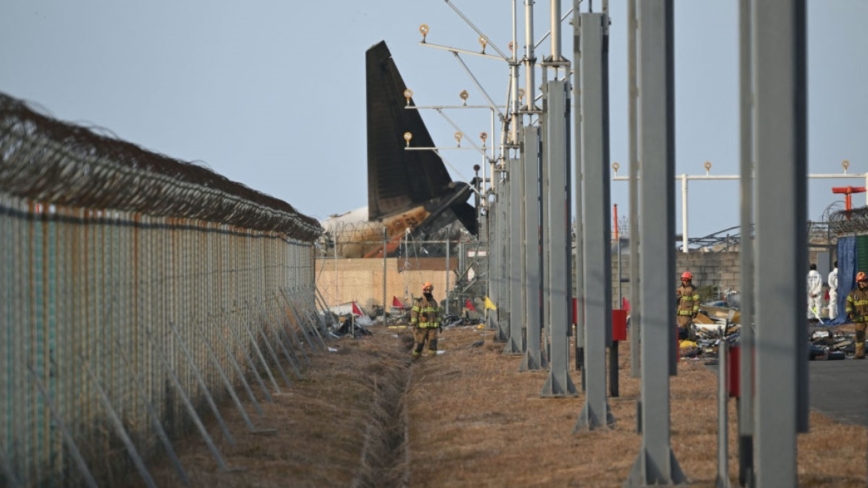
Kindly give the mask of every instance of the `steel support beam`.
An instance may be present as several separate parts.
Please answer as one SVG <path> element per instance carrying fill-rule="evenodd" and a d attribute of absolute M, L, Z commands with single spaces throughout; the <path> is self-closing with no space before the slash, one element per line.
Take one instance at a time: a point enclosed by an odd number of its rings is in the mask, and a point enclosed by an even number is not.
<path fill-rule="evenodd" d="M 524 230 L 522 220 L 523 196 L 524 184 L 523 186 L 524 174 L 519 159 L 507 159 L 509 198 L 509 247 L 507 252 L 509 273 L 507 280 L 509 284 L 509 337 L 503 352 L 507 354 L 522 354 L 524 346 L 523 331 L 525 324 L 525 302 L 524 293 L 525 283 L 521 280 L 523 267 L 523 238 Z"/>
<path fill-rule="evenodd" d="M 754 256 L 753 225 L 753 181 L 754 175 L 753 142 L 752 137 L 753 121 L 751 54 L 750 0 L 739 0 L 739 54 L 740 140 L 740 188 L 741 202 L 740 215 L 741 237 L 740 241 L 741 295 L 740 311 L 741 315 L 739 370 L 740 377 L 738 405 L 738 425 L 739 481 L 742 486 L 753 486 L 753 461 L 754 369 L 754 340 L 755 332 L 753 308 L 754 287 L 753 276 Z"/>
<path fill-rule="evenodd" d="M 499 302 L 500 275 L 499 262 L 501 258 L 500 253 L 500 236 L 498 230 L 499 221 L 498 216 L 500 210 L 496 192 L 493 193 L 494 199 L 489 204 L 488 208 L 489 212 L 489 268 L 488 272 L 489 292 L 489 297 L 496 306 Z M 498 310 L 490 310 L 486 309 L 487 317 L 487 326 L 489 330 L 495 330 L 495 340 L 498 340 L 499 327 L 497 318 L 498 314 Z M 497 192 L 501 191 L 499 183 L 497 186 Z"/>
<path fill-rule="evenodd" d="M 718 422 L 717 474 L 715 482 L 715 488 L 730 488 L 731 484 L 729 479 L 728 458 L 728 408 L 727 408 L 729 392 L 727 387 L 728 363 L 730 359 L 729 354 L 729 343 L 725 340 L 720 340 L 718 347 Z M 725 332 L 721 329 L 721 338 Z"/>
<path fill-rule="evenodd" d="M 641 255 L 655 258 L 641 260 L 641 317 L 641 368 L 642 374 L 640 415 L 642 438 L 641 450 L 625 485 L 632 486 L 686 484 L 686 479 L 671 449 L 670 436 L 670 358 L 673 352 L 675 304 L 673 300 L 658 298 L 675 289 L 674 208 L 675 130 L 674 114 L 673 0 L 646 0 L 639 3 L 639 111 L 640 137 L 639 156 L 643 169 L 640 184 L 640 200 L 643 213 L 640 223 Z"/>
<path fill-rule="evenodd" d="M 511 245 L 510 238 L 510 217 L 511 189 L 504 169 L 499 198 L 500 208 L 499 223 L 500 243 L 499 250 L 500 256 L 499 265 L 500 283 L 498 311 L 498 323 L 500 336 L 505 341 L 509 341 L 511 317 L 509 313 L 512 282 L 509 275 L 510 267 L 509 258 L 510 254 L 509 250 Z"/>
<path fill-rule="evenodd" d="M 525 287 L 525 317 L 527 336 L 527 345 L 525 355 L 519 369 L 521 371 L 531 371 L 543 369 L 546 365 L 542 355 L 542 336 L 540 300 L 542 296 L 540 254 L 540 204 L 539 187 L 540 145 L 539 128 L 531 126 L 522 129 L 523 141 L 522 153 L 524 174 L 524 225 L 525 257 L 522 283 Z"/>
<path fill-rule="evenodd" d="M 502 181 L 496 186 L 495 200 L 491 205 L 492 234 L 494 238 L 490 252 L 493 259 L 491 266 L 491 282 L 493 286 L 493 300 L 497 309 L 492 311 L 489 315 L 491 328 L 495 330 L 494 340 L 504 342 L 508 338 L 505 330 L 506 320 L 506 315 L 504 307 L 505 286 L 503 268 L 505 247 L 504 242 L 503 228 L 505 219 L 503 209 L 505 205 L 506 196 Z"/>
<path fill-rule="evenodd" d="M 582 124 L 582 174 L 587 184 L 583 192 L 583 223 L 584 257 L 585 309 L 586 313 L 584 366 L 582 374 L 586 379 L 586 402 L 573 431 L 588 430 L 615 424 L 606 399 L 606 348 L 611 342 L 612 293 L 611 266 L 611 240 L 608 130 L 606 58 L 608 54 L 604 28 L 608 20 L 606 14 L 586 13 L 580 15 L 580 29 L 581 57 L 577 63 L 580 68 Z"/>
<path fill-rule="evenodd" d="M 574 40 L 573 87 L 573 98 L 574 106 L 573 119 L 575 156 L 574 157 L 574 214 L 577 218 L 574 230 L 576 237 L 574 259 L 575 276 L 574 295 L 577 303 L 575 320 L 576 328 L 576 370 L 581 369 L 583 364 L 585 331 L 584 290 L 584 227 L 582 219 L 583 211 L 582 205 L 583 195 L 583 177 L 581 163 L 582 146 L 581 133 L 582 128 L 581 105 L 581 82 L 579 78 L 581 71 L 580 61 L 581 57 L 580 44 L 580 17 L 579 4 L 581 0 L 573 0 L 573 20 L 572 18 Z M 586 390 L 586 379 L 583 371 L 582 378 L 582 390 Z"/>
<path fill-rule="evenodd" d="M 807 427 L 807 326 L 804 314 L 806 303 L 803 278 L 806 274 L 807 254 L 807 165 L 805 0 L 753 0 L 751 25 L 753 41 L 752 61 L 756 105 L 754 135 L 756 154 L 756 186 L 764 190 L 756 195 L 756 238 L 755 293 L 763 299 L 755 301 L 756 335 L 755 473 L 758 486 L 794 486 L 798 485 L 796 432 Z"/>
<path fill-rule="evenodd" d="M 640 355 L 640 345 L 639 341 L 641 322 L 640 280 L 639 273 L 640 260 L 639 247 L 639 203 L 638 180 L 639 171 L 638 152 L 637 105 L 638 94 L 637 77 L 637 0 L 627 0 L 628 6 L 628 76 L 629 170 L 629 211 L 630 215 L 629 244 L 630 266 L 629 274 L 630 288 L 630 322 L 631 378 L 641 378 Z"/>
<path fill-rule="evenodd" d="M 571 309 L 571 238 L 570 234 L 571 220 L 570 202 L 571 180 L 569 159 L 570 141 L 569 131 L 570 113 L 569 82 L 564 80 L 546 81 L 547 109 L 545 113 L 549 138 L 546 148 L 546 165 L 550 190 L 542 195 L 548 199 L 549 216 L 544 220 L 548 223 L 549 263 L 549 276 L 551 361 L 549 375 L 541 392 L 541 396 L 573 396 L 577 394 L 569 374 L 569 332 Z"/>
<path fill-rule="evenodd" d="M 509 279 L 509 247 L 511 244 L 509 241 L 509 218 L 510 190 L 509 183 L 506 179 L 506 172 L 503 171 L 504 178 L 500 180 L 500 239 L 500 305 L 497 306 L 497 321 L 499 338 L 505 341 L 509 339 L 509 305 L 510 287 L 512 283 Z"/>
<path fill-rule="evenodd" d="M 550 243 L 550 232 L 548 226 L 550 215 L 548 195 L 550 191 L 548 160 L 550 156 L 548 149 L 550 142 L 547 117 L 540 116 L 539 120 L 541 152 L 540 173 L 540 183 L 539 192 L 541 200 L 541 214 L 540 219 L 541 247 L 540 260 L 542 272 L 541 278 L 542 288 L 541 312 L 544 342 L 543 349 L 545 360 L 551 361 L 551 288 L 550 278 L 551 274 Z M 548 100 L 544 97 L 542 103 L 544 111 Z M 547 85 L 543 85 L 544 91 Z"/>

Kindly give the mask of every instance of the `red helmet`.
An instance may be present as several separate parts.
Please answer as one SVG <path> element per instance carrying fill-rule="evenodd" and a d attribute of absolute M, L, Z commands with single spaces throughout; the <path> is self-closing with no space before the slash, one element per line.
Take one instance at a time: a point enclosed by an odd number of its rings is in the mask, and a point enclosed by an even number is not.
<path fill-rule="evenodd" d="M 423 291 L 429 290 L 433 290 L 433 285 L 429 282 L 425 282 L 422 287 Z"/>
<path fill-rule="evenodd" d="M 686 279 L 688 280 L 692 280 L 693 276 L 689 271 L 684 271 L 686 272 L 682 273 L 681 278 L 682 280 Z"/>
<path fill-rule="evenodd" d="M 868 274 L 867 276 L 865 272 L 859 271 L 856 276 L 856 280 L 857 282 L 864 281 L 868 281 Z"/>

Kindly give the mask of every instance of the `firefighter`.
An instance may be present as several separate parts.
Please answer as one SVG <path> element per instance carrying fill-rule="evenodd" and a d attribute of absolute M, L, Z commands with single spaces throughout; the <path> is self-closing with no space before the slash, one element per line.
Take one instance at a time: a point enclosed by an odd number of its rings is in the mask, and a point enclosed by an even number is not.
<path fill-rule="evenodd" d="M 676 321 L 679 329 L 679 338 L 690 338 L 692 335 L 692 328 L 693 320 L 699 312 L 699 302 L 700 298 L 697 289 L 692 283 L 692 273 L 685 271 L 681 276 L 681 286 L 676 289 L 677 307 L 676 313 L 677 313 Z"/>
<path fill-rule="evenodd" d="M 439 334 L 440 322 L 440 309 L 436 301 L 433 296 L 433 286 L 430 282 L 426 282 L 423 286 L 423 296 L 415 300 L 411 313 L 411 324 L 414 328 L 414 343 L 413 355 L 414 359 L 420 356 L 427 340 L 429 356 L 435 356 L 437 353 L 437 346 Z"/>
<path fill-rule="evenodd" d="M 847 295 L 846 310 L 847 316 L 850 322 L 854 323 L 855 327 L 856 342 L 854 359 L 865 359 L 866 326 L 868 326 L 868 276 L 865 272 L 859 271 L 856 276 L 857 286 Z"/>

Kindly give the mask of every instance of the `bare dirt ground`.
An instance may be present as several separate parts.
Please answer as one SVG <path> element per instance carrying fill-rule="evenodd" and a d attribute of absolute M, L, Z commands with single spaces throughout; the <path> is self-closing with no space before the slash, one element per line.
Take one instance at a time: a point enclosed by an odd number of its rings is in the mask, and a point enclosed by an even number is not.
<path fill-rule="evenodd" d="M 339 351 L 314 353 L 303 377 L 269 403 L 260 398 L 265 416 L 259 417 L 248 403 L 247 410 L 258 428 L 277 428 L 276 435 L 250 434 L 233 404 L 225 401 L 220 408 L 237 443 L 230 447 L 213 418 L 207 424 L 228 466 L 244 469 L 221 473 L 201 438 L 194 432 L 174 444 L 193 486 L 236 487 L 519 487 L 622 486 L 637 456 L 641 440 L 636 431 L 636 406 L 640 383 L 629 376 L 629 350 L 621 344 L 620 397 L 608 400 L 617 424 L 611 429 L 573 434 L 585 397 L 540 398 L 547 371 L 518 373 L 521 356 L 502 354 L 503 344 L 492 341 L 493 332 L 460 327 L 444 330 L 440 343 L 443 354 L 411 362 L 409 352 L 412 339 L 410 330 L 373 327 L 371 336 L 338 339 L 329 344 Z M 699 361 L 682 361 L 671 383 L 673 452 L 693 487 L 712 487 L 716 478 L 717 420 L 716 375 Z M 868 428 L 836 423 L 812 411 L 810 433 L 799 436 L 798 455 L 800 485 L 807 487 L 865 487 L 868 482 Z M 736 416 L 734 400 L 729 403 L 729 479 L 737 482 Z M 158 486 L 182 486 L 166 458 L 149 465 Z M 573 382 L 580 388 L 580 372 L 570 371 Z M 130 485 L 138 483 L 134 472 L 129 475 Z"/>

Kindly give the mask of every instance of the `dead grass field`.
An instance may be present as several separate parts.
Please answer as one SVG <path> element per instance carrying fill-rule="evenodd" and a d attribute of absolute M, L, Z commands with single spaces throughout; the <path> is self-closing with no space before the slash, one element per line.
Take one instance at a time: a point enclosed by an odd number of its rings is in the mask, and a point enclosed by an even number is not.
<path fill-rule="evenodd" d="M 492 341 L 492 332 L 457 327 L 443 332 L 440 343 L 445 354 L 409 362 L 410 330 L 374 328 L 372 336 L 332 341 L 338 353 L 315 353 L 304 377 L 271 404 L 263 400 L 264 418 L 247 409 L 257 427 L 274 427 L 278 433 L 268 436 L 250 434 L 230 401 L 220 407 L 238 444 L 230 447 L 211 418 L 208 426 L 229 466 L 245 468 L 237 472 L 220 472 L 201 438 L 194 432 L 175 445 L 194 486 L 235 487 L 395 487 L 519 487 L 622 486 L 635 460 L 641 440 L 635 429 L 639 381 L 629 377 L 629 350 L 621 344 L 620 397 L 608 400 L 617 425 L 612 429 L 572 434 L 585 398 L 540 398 L 547 371 L 518 373 L 521 356 L 502 355 L 503 344 Z M 716 375 L 699 361 L 681 361 L 678 376 L 672 378 L 672 449 L 692 487 L 713 487 L 716 475 Z M 823 415 L 811 412 L 811 433 L 799 436 L 799 485 L 807 487 L 865 487 L 868 479 L 868 428 L 834 423 Z M 150 469 L 159 486 L 182 486 L 166 459 L 153 462 Z M 730 480 L 737 481 L 736 419 L 735 402 L 730 401 Z M 573 382 L 580 387 L 580 372 L 570 371 Z"/>

